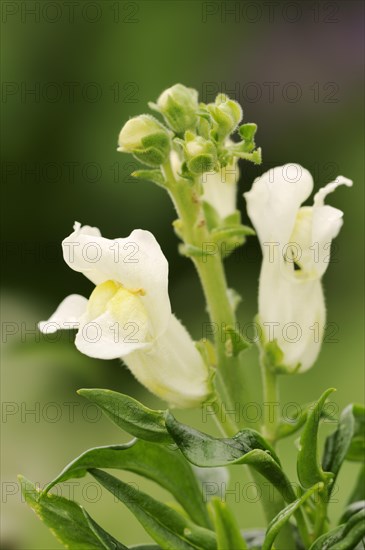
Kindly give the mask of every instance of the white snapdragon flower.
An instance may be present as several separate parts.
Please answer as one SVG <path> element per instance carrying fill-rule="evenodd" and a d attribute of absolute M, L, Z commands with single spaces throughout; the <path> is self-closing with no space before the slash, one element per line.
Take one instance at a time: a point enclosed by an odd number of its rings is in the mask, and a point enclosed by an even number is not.
<path fill-rule="evenodd" d="M 105 359 L 122 358 L 136 378 L 152 392 L 174 406 L 184 408 L 197 406 L 211 394 L 209 371 L 187 331 L 171 312 L 168 290 L 168 263 L 157 241 L 149 231 L 134 230 L 129 237 L 112 240 L 103 238 L 98 229 L 76 223 L 72 234 L 63 241 L 62 245 L 65 262 L 74 270 L 82 273 L 96 286 L 88 299 L 79 295 L 67 296 L 48 320 L 39 323 L 40 331 L 47 333 L 62 329 L 78 328 L 75 343 L 78 350 L 91 357 Z"/>
<path fill-rule="evenodd" d="M 326 315 L 321 279 L 327 268 L 329 261 L 331 242 L 338 234 L 343 222 L 343 211 L 324 204 L 325 197 L 341 184 L 352 186 L 352 181 L 342 176 L 325 186 L 315 195 L 313 206 L 300 206 L 311 194 L 313 187 L 313 178 L 307 170 L 296 164 L 288 164 L 269 171 L 254 181 L 251 191 L 245 194 L 248 213 L 255 228 L 262 248 L 263 260 L 259 284 L 259 318 L 265 341 L 276 341 L 283 354 L 283 364 L 287 369 L 305 371 L 313 365 L 319 353 L 324 330 Z"/>

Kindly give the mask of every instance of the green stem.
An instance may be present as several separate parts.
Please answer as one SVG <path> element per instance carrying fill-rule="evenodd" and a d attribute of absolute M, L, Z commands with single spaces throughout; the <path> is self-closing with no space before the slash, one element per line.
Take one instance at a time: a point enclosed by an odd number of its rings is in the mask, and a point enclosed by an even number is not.
<path fill-rule="evenodd" d="M 274 446 L 275 446 L 277 436 L 278 418 L 279 394 L 276 373 L 266 365 L 262 357 L 260 360 L 261 365 L 263 389 L 263 413 L 264 419 L 262 431 L 265 438 Z"/>
<path fill-rule="evenodd" d="M 238 357 L 228 357 L 226 351 L 226 338 L 224 329 L 228 326 L 235 326 L 236 320 L 228 295 L 226 279 L 222 259 L 218 250 L 213 253 L 206 253 L 207 249 L 215 246 L 205 224 L 205 220 L 202 214 L 198 196 L 193 185 L 189 185 L 186 181 L 179 181 L 175 177 L 169 161 L 162 167 L 168 183 L 167 187 L 179 216 L 179 231 L 185 243 L 199 252 L 191 257 L 199 276 L 206 300 L 211 323 L 211 331 L 214 335 L 218 362 L 217 366 L 216 381 L 217 389 L 221 396 L 222 416 L 226 418 L 238 416 L 237 428 L 243 427 L 243 420 L 239 404 L 249 401 L 248 383 L 243 375 L 241 366 Z"/>

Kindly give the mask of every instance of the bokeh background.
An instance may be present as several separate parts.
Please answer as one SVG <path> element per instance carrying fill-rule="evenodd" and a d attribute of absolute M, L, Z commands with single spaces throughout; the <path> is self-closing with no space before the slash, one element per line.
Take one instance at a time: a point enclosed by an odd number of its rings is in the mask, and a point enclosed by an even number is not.
<path fill-rule="evenodd" d="M 100 362 L 77 353 L 67 333 L 51 341 L 34 331 L 38 320 L 47 318 L 64 297 L 72 292 L 88 295 L 93 287 L 86 279 L 67 268 L 62 259 L 60 241 L 71 232 L 74 221 L 98 226 L 106 237 L 127 236 L 135 227 L 151 230 L 159 241 L 170 263 L 170 290 L 173 309 L 199 340 L 206 317 L 202 295 L 192 265 L 177 253 L 177 240 L 170 225 L 176 215 L 165 193 L 150 182 L 135 181 L 128 176 L 138 163 L 116 152 L 117 133 L 128 117 L 147 111 L 147 102 L 156 99 L 162 90 L 178 81 L 199 90 L 202 100 L 210 101 L 222 90 L 241 102 L 247 122 L 258 123 L 257 143 L 263 148 L 263 166 L 242 165 L 239 202 L 247 223 L 241 192 L 249 189 L 254 178 L 273 165 L 296 161 L 313 171 L 316 189 L 341 173 L 355 181 L 353 189 L 340 188 L 328 201 L 345 211 L 345 223 L 334 249 L 334 259 L 324 280 L 331 331 L 315 367 L 302 376 L 281 380 L 283 401 L 309 402 L 331 385 L 339 389 L 333 401 L 338 409 L 350 402 L 363 400 L 363 265 L 362 261 L 363 213 L 363 45 L 362 36 L 363 6 L 362 1 L 296 2 L 107 1 L 45 2 L 2 2 L 2 91 L 3 135 L 2 139 L 3 221 L 2 259 L 4 264 L 2 314 L 3 343 L 2 382 L 3 415 L 2 424 L 2 547 L 8 549 L 57 549 L 59 544 L 21 501 L 15 475 L 21 473 L 43 486 L 70 460 L 90 446 L 127 441 L 127 437 L 75 394 L 79 387 L 106 387 L 131 394 L 152 407 L 162 404 L 141 388 L 118 361 Z M 62 488 L 63 496 L 74 496 L 110 532 L 127 544 L 150 540 L 130 513 L 87 479 Z M 230 284 L 245 296 L 239 312 L 242 324 L 255 316 L 260 253 L 254 238 L 226 262 Z M 256 527 L 262 520 L 260 504 L 247 485 L 248 479 L 240 468 L 233 472 L 232 486 L 239 482 L 240 498 L 228 496 L 242 527 Z M 335 520 L 356 476 L 356 468 L 346 464 L 330 514 Z M 122 477 L 158 498 L 170 498 L 148 481 L 123 473 Z M 295 480 L 295 441 L 291 438 L 280 446 Z M 246 352 L 247 370 L 259 393 L 256 349 Z M 179 418 L 214 432 L 214 426 L 202 426 L 200 411 L 179 414 Z M 333 427 L 329 424 L 321 431 L 325 436 Z"/>

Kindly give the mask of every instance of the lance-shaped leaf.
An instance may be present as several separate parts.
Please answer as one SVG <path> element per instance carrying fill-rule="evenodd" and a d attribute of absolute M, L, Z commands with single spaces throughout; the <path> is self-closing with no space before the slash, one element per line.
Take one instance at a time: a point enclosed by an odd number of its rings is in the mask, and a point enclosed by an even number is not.
<path fill-rule="evenodd" d="M 321 415 L 321 412 L 328 397 L 335 390 L 331 388 L 324 392 L 308 415 L 307 420 L 300 439 L 300 444 L 297 462 L 297 469 L 299 480 L 304 488 L 309 488 L 319 482 L 327 482 L 333 478 L 333 474 L 323 471 L 318 460 L 318 432 Z"/>
<path fill-rule="evenodd" d="M 277 429 L 276 436 L 279 439 L 281 439 L 292 435 L 302 428 L 305 424 L 308 416 L 308 414 L 313 407 L 314 403 L 307 403 L 301 407 L 299 411 L 289 420 L 281 421 Z M 332 415 L 328 414 L 328 412 L 324 409 L 322 409 L 321 414 L 321 419 L 332 419 Z"/>
<path fill-rule="evenodd" d="M 106 550 L 128 550 L 128 548 L 117 540 L 103 529 L 101 526 L 96 523 L 86 511 L 86 510 L 82 508 L 82 511 L 87 522 L 91 530 L 102 544 Z"/>
<path fill-rule="evenodd" d="M 171 443 L 171 439 L 165 427 L 165 411 L 149 409 L 131 397 L 114 391 L 103 389 L 80 389 L 77 393 L 99 406 L 104 413 L 109 418 L 118 426 L 130 434 L 144 440 L 162 443 Z"/>
<path fill-rule="evenodd" d="M 289 520 L 297 511 L 307 499 L 313 495 L 316 491 L 320 491 L 324 487 L 324 483 L 318 483 L 306 491 L 302 496 L 291 503 L 282 510 L 270 523 L 267 530 L 262 548 L 262 550 L 272 550 L 274 542 L 280 531 Z"/>
<path fill-rule="evenodd" d="M 40 519 L 44 522 L 59 541 L 71 550 L 104 550 L 106 548 L 91 528 L 83 512 L 82 507 L 75 502 L 66 499 L 62 497 L 51 494 L 41 497 L 41 492 L 34 484 L 22 476 L 19 476 L 19 481 L 21 485 L 22 493 L 27 503 L 34 511 Z M 126 549 L 123 545 L 115 546 L 115 549 Z"/>
<path fill-rule="evenodd" d="M 352 405 L 352 412 L 355 421 L 353 437 L 352 438 L 351 444 L 346 456 L 346 460 L 358 462 L 363 462 L 365 454 L 365 409 L 363 405 L 357 404 Z"/>
<path fill-rule="evenodd" d="M 333 472 L 335 480 L 344 460 L 348 457 L 353 460 L 363 460 L 364 454 L 364 436 L 362 430 L 364 419 L 364 409 L 359 405 L 351 404 L 344 409 L 340 417 L 337 430 L 326 439 L 322 464 L 323 470 Z"/>
<path fill-rule="evenodd" d="M 350 504 L 353 502 L 362 501 L 360 500 L 365 500 L 365 465 L 363 465 L 360 470 L 354 487 L 348 502 Z"/>
<path fill-rule="evenodd" d="M 214 497 L 211 501 L 210 505 L 211 513 L 214 522 L 215 530 L 217 537 L 217 550 L 225 550 L 229 549 L 240 550 L 247 550 L 247 546 L 241 534 L 235 518 L 232 512 L 225 502 L 223 502 L 218 498 Z"/>
<path fill-rule="evenodd" d="M 344 511 L 339 522 L 340 524 L 345 523 L 349 520 L 349 518 L 363 509 L 365 509 L 365 500 L 361 500 L 363 501 L 356 501 L 347 506 Z"/>
<path fill-rule="evenodd" d="M 325 534 L 320 537 L 311 545 L 310 550 L 352 550 L 361 542 L 365 535 L 365 510 L 362 510 L 351 517 L 346 524 L 344 524 Z"/>
<path fill-rule="evenodd" d="M 90 472 L 97 481 L 117 498 L 124 503 L 140 522 L 148 534 L 160 545 L 162 549 L 171 550 L 190 550 L 194 549 L 199 550 L 216 550 L 216 541 L 215 534 L 209 530 L 198 526 L 191 521 L 168 506 L 154 499 L 148 495 L 123 482 L 101 470 L 91 469 Z"/>
<path fill-rule="evenodd" d="M 216 438 L 180 423 L 169 412 L 166 417 L 166 427 L 184 455 L 194 465 L 204 467 L 214 467 L 238 464 L 247 464 L 251 466 L 272 483 L 276 489 L 280 492 L 285 500 L 289 502 L 295 500 L 296 496 L 290 483 L 281 468 L 279 460 L 275 452 L 272 448 L 258 432 L 250 429 L 246 429 L 239 432 L 232 438 Z"/>
<path fill-rule="evenodd" d="M 192 468 L 177 449 L 173 450 L 161 445 L 134 439 L 131 443 L 93 448 L 85 452 L 74 460 L 45 488 L 45 492 L 49 491 L 54 485 L 68 479 L 85 475 L 90 468 L 106 468 L 128 470 L 154 481 L 171 493 L 197 524 L 208 527 L 210 524 L 206 508 L 203 502 L 201 492 Z"/>

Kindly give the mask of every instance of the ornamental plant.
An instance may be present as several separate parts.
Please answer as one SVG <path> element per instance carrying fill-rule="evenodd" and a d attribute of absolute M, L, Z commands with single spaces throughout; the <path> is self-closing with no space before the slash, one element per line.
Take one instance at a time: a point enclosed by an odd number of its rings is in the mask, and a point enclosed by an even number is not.
<path fill-rule="evenodd" d="M 75 346 L 82 354 L 102 359 L 120 358 L 141 384 L 167 404 L 163 410 L 151 410 L 130 396 L 106 389 L 82 389 L 77 393 L 97 405 L 113 423 L 133 437 L 129 443 L 91 448 L 76 458 L 42 490 L 20 476 L 24 498 L 67 549 L 126 550 L 126 545 L 104 530 L 81 505 L 50 492 L 55 485 L 69 479 L 90 475 L 132 512 L 156 544 L 141 544 L 132 548 L 178 550 L 271 550 L 341 550 L 365 547 L 364 468 L 336 526 L 329 521 L 328 509 L 342 463 L 363 461 L 365 413 L 361 404 L 347 405 L 321 450 L 317 437 L 321 422 L 327 416 L 326 401 L 335 389 L 315 388 L 313 402 L 303 404 L 297 416 L 289 420 L 279 415 L 278 375 L 292 375 L 293 390 L 300 387 L 300 373 L 312 367 L 319 357 L 326 316 L 322 278 L 328 266 L 331 243 L 343 225 L 343 212 L 324 203 L 326 197 L 340 185 L 352 186 L 351 180 L 341 176 L 315 193 L 313 206 L 302 206 L 314 190 L 310 172 L 295 163 L 277 167 L 261 175 L 244 195 L 252 228 L 242 224 L 237 204 L 237 185 L 240 159 L 261 164 L 261 150 L 255 145 L 256 124 L 243 123 L 240 104 L 220 93 L 213 104 L 199 103 L 197 91 L 178 84 L 163 92 L 151 106 L 156 116 L 145 114 L 127 120 L 119 135 L 118 151 L 137 158 L 145 166 L 131 175 L 148 180 L 166 189 L 178 213 L 173 226 L 180 241 L 179 251 L 193 262 L 202 286 L 214 332 L 214 339 L 194 342 L 181 321 L 174 316 L 168 293 L 168 263 L 153 234 L 138 228 L 129 235 L 112 240 L 102 237 L 99 229 L 76 222 L 72 232 L 61 244 L 67 265 L 88 278 L 96 287 L 88 298 L 74 294 L 65 298 L 48 320 L 38 323 L 43 333 L 76 328 Z M 241 296 L 227 286 L 223 262 L 230 252 L 257 234 L 263 253 L 256 320 L 258 367 L 262 374 L 262 389 L 251 389 L 245 367 L 245 350 L 251 345 L 238 330 L 236 311 Z M 222 488 L 227 485 L 229 468 L 247 468 L 259 489 L 267 523 L 252 532 L 245 524 L 245 502 L 238 521 L 227 503 Z M 176 501 L 175 505 L 164 504 L 104 470 L 128 470 L 153 481 L 168 491 Z M 218 438 L 177 421 L 175 408 L 203 408 L 206 414 L 214 415 L 221 434 Z M 230 414 L 237 403 L 243 406 L 253 399 L 265 405 L 266 416 L 261 426 Z M 297 457 L 297 478 L 288 475 L 288 460 L 277 451 L 278 441 L 295 435 L 299 439 Z M 97 249 L 95 258 L 83 253 L 88 246 Z M 287 332 L 294 329 L 295 338 Z"/>

